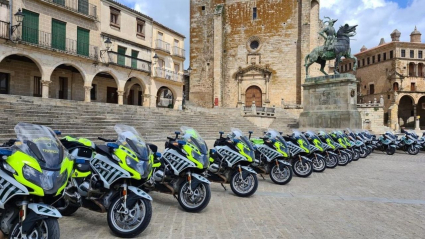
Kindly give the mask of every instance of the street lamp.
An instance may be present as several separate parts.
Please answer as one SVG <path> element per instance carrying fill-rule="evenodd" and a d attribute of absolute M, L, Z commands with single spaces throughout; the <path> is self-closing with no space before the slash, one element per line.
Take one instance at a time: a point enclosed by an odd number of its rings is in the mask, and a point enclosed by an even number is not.
<path fill-rule="evenodd" d="M 153 60 L 155 66 L 158 62 L 158 58 L 159 59 L 158 55 L 155 53 L 154 57 L 153 55 Z"/>
<path fill-rule="evenodd" d="M 192 68 L 189 66 L 187 70 L 188 74 L 190 75 L 192 71 Z"/>
<path fill-rule="evenodd" d="M 107 37 L 104 42 L 105 46 L 106 46 L 106 50 L 102 50 L 101 49 L 100 54 L 101 59 L 104 53 L 109 51 L 111 49 L 112 43 L 111 39 L 108 37 Z"/>
<path fill-rule="evenodd" d="M 23 21 L 24 17 L 25 16 L 21 10 L 22 9 L 18 9 L 18 13 L 17 11 L 14 15 L 17 23 L 18 23 L 17 25 L 13 25 L 11 29 L 11 37 L 15 31 L 16 31 Z"/>

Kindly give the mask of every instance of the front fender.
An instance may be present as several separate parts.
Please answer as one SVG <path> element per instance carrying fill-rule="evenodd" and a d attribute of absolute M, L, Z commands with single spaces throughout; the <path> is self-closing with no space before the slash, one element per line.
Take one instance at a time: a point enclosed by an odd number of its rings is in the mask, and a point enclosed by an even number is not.
<path fill-rule="evenodd" d="M 335 156 L 339 156 L 340 155 L 330 151 L 327 153 Z"/>
<path fill-rule="evenodd" d="M 127 195 L 126 203 L 126 207 L 130 209 L 134 208 L 135 205 L 140 198 L 142 198 L 152 201 L 152 197 L 142 190 L 136 187 L 132 186 L 128 186 L 127 188 L 129 192 L 130 191 Z"/>
<path fill-rule="evenodd" d="M 204 177 L 198 174 L 194 173 L 192 173 L 191 176 L 192 177 L 191 182 L 191 189 L 194 190 L 196 189 L 199 184 L 203 183 L 210 184 L 210 181 L 208 180 Z"/>
<path fill-rule="evenodd" d="M 279 168 L 281 164 L 282 165 L 286 165 L 291 167 L 292 166 L 291 163 L 288 162 L 283 160 L 278 160 L 279 164 Z M 281 170 L 283 169 L 281 168 L 280 168 Z"/>
<path fill-rule="evenodd" d="M 36 203 L 31 203 L 29 204 L 28 205 L 28 209 L 32 210 L 35 213 L 39 215 L 47 216 L 48 217 L 61 218 L 62 216 L 60 212 L 55 208 L 51 206 L 46 204 Z"/>
<path fill-rule="evenodd" d="M 307 162 L 310 162 L 311 164 L 312 160 L 307 157 L 303 156 L 301 156 L 302 162 L 303 164 Z"/>
<path fill-rule="evenodd" d="M 257 172 L 251 168 L 247 166 L 241 166 L 241 169 L 244 171 L 255 174 L 256 176 Z"/>
<path fill-rule="evenodd" d="M 128 190 L 132 192 L 139 197 L 144 198 L 148 200 L 152 201 L 152 200 L 151 196 L 142 190 L 136 187 L 132 186 L 128 186 Z"/>

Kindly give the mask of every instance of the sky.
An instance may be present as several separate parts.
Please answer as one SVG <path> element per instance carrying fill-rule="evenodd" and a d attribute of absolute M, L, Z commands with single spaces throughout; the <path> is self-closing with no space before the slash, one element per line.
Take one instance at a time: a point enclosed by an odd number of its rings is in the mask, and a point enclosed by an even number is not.
<path fill-rule="evenodd" d="M 394 29 L 398 29 L 401 33 L 401 41 L 410 41 L 410 34 L 414 29 L 415 25 L 424 34 L 422 42 L 425 40 L 425 0 L 320 0 L 321 7 L 320 14 L 321 19 L 326 16 L 339 20 L 335 25 L 336 29 L 341 25 L 347 23 L 351 25 L 357 24 L 357 35 L 353 37 L 351 45 L 352 53 L 358 53 L 364 44 L 368 49 L 377 46 L 383 37 L 387 43 L 391 41 L 390 34 Z M 186 54 L 185 68 L 189 67 L 189 39 L 190 27 L 189 4 L 190 0 L 117 0 L 124 4 L 151 17 L 156 21 L 186 36 L 185 44 Z"/>

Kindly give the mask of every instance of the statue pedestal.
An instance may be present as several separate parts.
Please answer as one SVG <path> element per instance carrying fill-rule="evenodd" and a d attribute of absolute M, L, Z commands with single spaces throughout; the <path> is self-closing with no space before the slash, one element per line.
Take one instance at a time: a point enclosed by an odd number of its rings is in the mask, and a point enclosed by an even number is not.
<path fill-rule="evenodd" d="M 341 74 L 339 75 L 334 75 L 310 78 L 307 78 L 303 87 L 303 103 L 304 111 L 301 113 L 299 121 L 301 128 L 320 128 L 343 129 L 348 128 L 357 129 L 361 129 L 361 117 L 360 113 L 357 109 L 357 81 L 354 75 L 350 74 Z"/>

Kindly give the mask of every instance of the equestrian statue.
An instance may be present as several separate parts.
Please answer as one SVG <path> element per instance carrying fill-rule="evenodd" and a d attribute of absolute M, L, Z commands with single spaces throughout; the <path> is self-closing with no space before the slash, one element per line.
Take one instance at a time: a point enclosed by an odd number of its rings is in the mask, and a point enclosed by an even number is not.
<path fill-rule="evenodd" d="M 326 65 L 326 61 L 335 59 L 335 63 L 334 74 L 336 75 L 340 74 L 338 71 L 338 67 L 342 57 L 354 59 L 355 63 L 353 69 L 355 72 L 357 68 L 357 58 L 351 54 L 350 41 L 350 37 L 356 36 L 356 29 L 357 25 L 353 26 L 345 25 L 340 27 L 336 34 L 335 33 L 334 25 L 337 20 L 326 17 L 329 20 L 324 22 L 328 24 L 318 33 L 318 34 L 324 38 L 325 42 L 324 46 L 320 46 L 315 48 L 311 53 L 307 55 L 305 59 L 306 75 L 307 79 L 309 76 L 309 68 L 313 63 L 317 63 L 321 65 L 320 71 L 326 75 L 328 75 L 324 70 Z"/>

